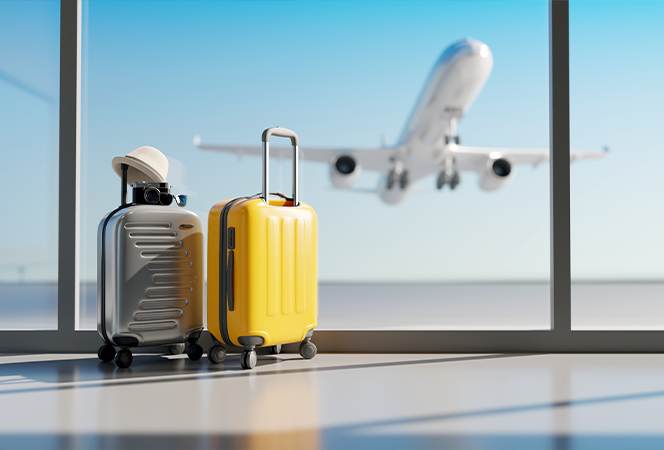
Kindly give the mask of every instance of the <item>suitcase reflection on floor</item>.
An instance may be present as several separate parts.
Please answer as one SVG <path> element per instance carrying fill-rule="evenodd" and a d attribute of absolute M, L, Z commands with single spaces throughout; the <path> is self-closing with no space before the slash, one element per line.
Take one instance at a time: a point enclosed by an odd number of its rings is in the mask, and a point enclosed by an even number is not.
<path fill-rule="evenodd" d="M 222 432 L 230 432 L 237 436 L 238 442 L 234 442 L 231 448 L 265 449 L 270 448 L 320 448 L 320 439 L 319 432 L 321 428 L 319 388 L 320 377 L 317 372 L 290 373 L 286 376 L 259 376 L 260 372 L 247 374 L 224 383 L 209 383 L 209 391 L 206 391 L 207 405 L 201 409 L 202 414 L 201 421 L 207 429 L 217 429 Z M 223 405 L 233 405 L 232 409 L 223 407 Z M 259 362 L 270 357 L 262 356 Z"/>

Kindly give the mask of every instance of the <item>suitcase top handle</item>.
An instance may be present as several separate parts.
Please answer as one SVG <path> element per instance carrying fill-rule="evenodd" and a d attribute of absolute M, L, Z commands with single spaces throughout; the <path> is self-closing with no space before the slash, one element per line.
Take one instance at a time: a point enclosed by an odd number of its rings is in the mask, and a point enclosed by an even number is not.
<path fill-rule="evenodd" d="M 295 132 L 285 128 L 273 127 L 265 130 L 262 135 L 262 192 L 261 196 L 264 202 L 269 205 L 269 141 L 271 136 L 290 138 L 293 148 L 292 193 L 293 206 L 299 206 L 298 191 L 298 160 L 299 154 L 298 150 L 299 144 L 299 138 Z"/>
<path fill-rule="evenodd" d="M 262 135 L 262 142 L 267 143 L 269 142 L 271 136 L 275 136 L 279 137 L 290 138 L 293 146 L 299 146 L 299 139 L 297 135 L 294 131 L 285 128 L 277 127 L 273 127 L 265 130 Z"/>

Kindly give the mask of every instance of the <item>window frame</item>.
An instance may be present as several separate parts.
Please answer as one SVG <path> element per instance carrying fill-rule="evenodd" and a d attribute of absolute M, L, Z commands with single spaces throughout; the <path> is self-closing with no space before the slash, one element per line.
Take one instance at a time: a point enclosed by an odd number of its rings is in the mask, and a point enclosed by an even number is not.
<path fill-rule="evenodd" d="M 316 331 L 313 339 L 321 352 L 395 353 L 448 352 L 481 353 L 510 352 L 659 352 L 664 350 L 664 331 L 587 331 L 571 329 L 570 202 L 570 163 L 569 40 L 569 0 L 549 0 L 549 94 L 550 168 L 551 329 L 528 331 L 485 331 L 331 330 Z M 0 352 L 93 352 L 102 344 L 97 331 L 77 330 L 79 293 L 80 187 L 81 13 L 82 1 L 61 0 L 59 162 L 58 329 L 53 331 L 0 331 Z M 206 330 L 201 340 L 204 348 L 212 343 Z"/>

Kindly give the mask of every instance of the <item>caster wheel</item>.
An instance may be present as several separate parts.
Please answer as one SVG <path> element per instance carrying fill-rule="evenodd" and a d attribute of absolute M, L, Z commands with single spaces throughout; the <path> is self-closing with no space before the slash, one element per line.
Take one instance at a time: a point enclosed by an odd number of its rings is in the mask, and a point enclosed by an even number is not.
<path fill-rule="evenodd" d="M 108 344 L 105 344 L 99 348 L 98 352 L 98 356 L 101 361 L 105 362 L 109 362 L 113 360 L 116 356 L 116 352 L 114 347 L 113 346 Z"/>
<path fill-rule="evenodd" d="M 252 369 L 256 366 L 257 360 L 257 356 L 255 350 L 245 351 L 241 354 L 241 365 L 243 369 Z"/>
<path fill-rule="evenodd" d="M 187 355 L 191 361 L 199 361 L 203 354 L 203 349 L 201 345 L 197 343 L 192 343 L 194 344 L 190 344 L 189 348 L 187 351 Z"/>
<path fill-rule="evenodd" d="M 271 346 L 269 349 L 269 353 L 272 354 L 279 354 L 281 353 L 282 345 L 274 345 L 276 346 Z"/>
<path fill-rule="evenodd" d="M 127 349 L 123 349 L 118 352 L 116 358 L 116 365 L 120 368 L 127 368 L 132 364 L 133 358 L 131 351 Z"/>
<path fill-rule="evenodd" d="M 183 343 L 179 344 L 175 344 L 169 345 L 169 352 L 173 355 L 178 355 L 184 353 L 185 349 L 185 345 L 186 344 Z"/>
<path fill-rule="evenodd" d="M 207 355 L 208 359 L 211 363 L 218 364 L 222 363 L 226 357 L 226 351 L 224 347 L 220 345 L 214 345 L 208 350 Z"/>
<path fill-rule="evenodd" d="M 299 348 L 299 352 L 301 356 L 305 359 L 310 359 L 314 358 L 317 353 L 317 348 L 314 343 L 310 342 L 312 341 L 302 342 Z"/>

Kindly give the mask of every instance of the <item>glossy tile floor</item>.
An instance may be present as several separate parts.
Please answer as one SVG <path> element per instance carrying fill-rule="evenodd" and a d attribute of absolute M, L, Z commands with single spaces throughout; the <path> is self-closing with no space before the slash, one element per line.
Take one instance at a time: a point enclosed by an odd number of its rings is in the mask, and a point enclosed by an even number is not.
<path fill-rule="evenodd" d="M 186 357 L 139 353 L 130 369 L 118 370 L 113 363 L 100 363 L 94 355 L 0 355 L 0 448 L 79 449 L 192 449 L 196 448 L 307 449 L 439 449 L 664 449 L 664 355 L 557 355 L 521 355 L 517 354 L 469 355 L 322 354 L 307 362 L 297 355 L 261 356 L 254 371 L 240 371 L 238 355 L 230 355 L 223 365 L 187 361 Z"/>

